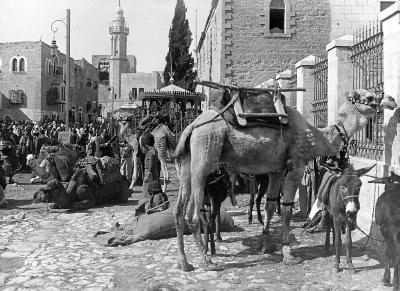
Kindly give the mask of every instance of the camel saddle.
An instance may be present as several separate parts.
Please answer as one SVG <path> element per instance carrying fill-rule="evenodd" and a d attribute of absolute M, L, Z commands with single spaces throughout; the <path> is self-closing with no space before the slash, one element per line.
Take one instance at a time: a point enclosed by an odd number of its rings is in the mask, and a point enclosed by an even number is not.
<path fill-rule="evenodd" d="M 209 87 L 213 89 L 217 89 L 217 95 L 214 90 L 210 90 L 210 100 L 212 108 L 219 113 L 216 117 L 221 116 L 229 123 L 233 126 L 238 127 L 258 127 L 287 128 L 289 125 L 285 108 L 285 96 L 280 92 L 297 91 L 306 91 L 302 88 L 296 88 L 282 89 L 276 84 L 274 88 L 255 88 L 241 87 L 230 85 L 225 85 L 209 81 L 198 81 L 197 84 Z"/>

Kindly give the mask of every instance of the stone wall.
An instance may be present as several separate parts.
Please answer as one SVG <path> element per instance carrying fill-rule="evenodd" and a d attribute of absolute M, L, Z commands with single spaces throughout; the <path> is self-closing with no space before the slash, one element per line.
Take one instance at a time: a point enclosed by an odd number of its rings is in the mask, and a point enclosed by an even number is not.
<path fill-rule="evenodd" d="M 367 23 L 371 21 L 377 21 L 377 16 L 380 10 L 380 0 L 329 0 L 331 8 L 331 13 L 330 24 L 331 28 L 330 37 L 331 40 L 335 39 L 347 34 L 352 35 L 354 31 Z"/>
<path fill-rule="evenodd" d="M 264 16 L 269 12 L 264 0 L 244 0 L 234 2 L 226 1 L 227 7 L 231 6 L 231 10 L 225 10 L 225 17 L 230 27 L 226 29 L 227 35 L 231 35 L 229 42 L 226 53 L 231 55 L 231 62 L 227 62 L 225 70 L 226 77 L 232 77 L 241 85 L 257 85 L 268 79 L 274 78 L 276 74 L 288 68 L 292 68 L 298 60 L 309 55 L 322 55 L 325 51 L 325 45 L 329 41 L 330 25 L 330 9 L 328 0 L 291 1 L 290 22 L 290 35 L 281 36 L 265 34 Z"/>
<path fill-rule="evenodd" d="M 58 52 L 57 57 L 59 70 L 57 74 L 50 72 L 48 64 L 54 60 L 50 53 L 50 46 L 40 41 L 5 43 L 0 44 L 0 56 L 2 60 L 2 68 L 0 74 L 0 88 L 1 104 L 0 117 L 9 116 L 17 120 L 28 119 L 35 120 L 39 120 L 45 115 L 50 116 L 54 114 L 64 120 L 66 110 L 65 105 L 57 104 L 49 105 L 47 101 L 47 92 L 52 88 L 57 87 L 59 91 L 61 100 L 61 91 L 65 90 L 66 70 L 66 55 Z M 70 107 L 75 103 L 84 104 L 88 100 L 97 102 L 97 90 L 93 89 L 95 83 L 98 83 L 98 73 L 96 69 L 85 60 L 78 61 L 76 65 L 71 57 L 70 61 L 71 71 L 71 92 Z M 10 61 L 13 56 L 24 57 L 26 61 L 25 66 L 25 72 L 11 72 Z M 11 104 L 9 101 L 9 90 L 15 90 L 17 87 L 25 92 L 24 104 Z M 92 84 L 92 90 L 83 92 L 79 91 L 83 86 L 83 80 L 90 79 Z"/>
<path fill-rule="evenodd" d="M 0 117 L 9 116 L 13 119 L 20 119 L 24 120 L 29 119 L 34 119 L 40 116 L 41 100 L 42 100 L 41 89 L 41 54 L 40 50 L 41 46 L 41 42 L 19 42 L 15 43 L 0 43 L 0 56 L 2 60 L 2 68 L 0 74 L 0 102 L 1 104 Z M 25 92 L 23 104 L 11 104 L 9 101 L 9 90 L 16 90 L 17 88 Z M 25 72 L 11 72 L 11 60 L 14 56 L 18 58 L 23 57 L 25 58 Z"/>

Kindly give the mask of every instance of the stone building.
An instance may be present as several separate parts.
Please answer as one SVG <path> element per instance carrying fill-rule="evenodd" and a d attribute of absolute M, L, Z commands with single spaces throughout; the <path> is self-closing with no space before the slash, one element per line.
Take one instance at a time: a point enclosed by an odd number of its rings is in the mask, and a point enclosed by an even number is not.
<path fill-rule="evenodd" d="M 136 71 L 136 57 L 132 55 L 127 55 L 127 38 L 129 34 L 129 29 L 124 16 L 123 8 L 117 7 L 115 18 L 109 26 L 109 33 L 111 36 L 111 48 L 110 55 L 92 55 L 92 64 L 100 70 L 99 77 L 101 81 L 99 85 L 99 102 L 102 107 L 102 117 L 108 117 L 114 111 L 119 109 L 123 104 L 136 102 L 138 96 L 144 92 L 160 88 L 162 84 L 160 76 L 157 72 L 147 73 L 141 73 Z"/>
<path fill-rule="evenodd" d="M 310 0 L 306 1 L 284 0 L 244 0 L 240 1 L 224 0 L 214 0 L 211 5 L 211 9 L 197 48 L 198 56 L 198 73 L 201 80 L 223 81 L 227 79 L 232 79 L 240 85 L 256 86 L 266 80 L 274 78 L 276 74 L 294 66 L 297 61 L 309 55 L 319 56 L 325 54 L 325 46 L 332 40 L 346 34 L 352 34 L 353 30 L 369 21 L 375 20 L 382 6 L 389 5 L 392 1 L 366 0 Z M 198 88 L 208 96 L 210 91 L 206 88 Z M 209 102 L 204 105 L 204 109 L 208 108 Z"/>
<path fill-rule="evenodd" d="M 41 41 L 25 41 L 21 42 L 0 43 L 0 118 L 8 117 L 17 120 L 31 120 L 38 121 L 44 118 L 65 120 L 66 55 L 59 52 L 53 58 L 49 45 Z M 77 120 L 88 121 L 98 114 L 94 109 L 98 105 L 97 90 L 99 80 L 97 69 L 85 60 L 74 61 L 71 57 L 70 62 L 71 69 L 70 100 L 70 115 Z"/>

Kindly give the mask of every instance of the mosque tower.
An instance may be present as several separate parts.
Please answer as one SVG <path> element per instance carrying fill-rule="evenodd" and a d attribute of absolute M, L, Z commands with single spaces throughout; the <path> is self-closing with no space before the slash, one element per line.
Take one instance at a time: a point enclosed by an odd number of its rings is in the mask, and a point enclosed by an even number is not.
<path fill-rule="evenodd" d="M 116 14 L 115 18 L 112 22 L 109 27 L 109 32 L 111 36 L 111 43 L 110 66 L 110 70 L 109 79 L 111 91 L 110 98 L 114 98 L 114 101 L 119 101 L 121 97 L 121 73 L 128 73 L 130 65 L 129 61 L 127 57 L 127 37 L 129 33 L 129 29 L 125 21 L 124 12 L 119 3 L 119 5 L 116 10 Z"/>

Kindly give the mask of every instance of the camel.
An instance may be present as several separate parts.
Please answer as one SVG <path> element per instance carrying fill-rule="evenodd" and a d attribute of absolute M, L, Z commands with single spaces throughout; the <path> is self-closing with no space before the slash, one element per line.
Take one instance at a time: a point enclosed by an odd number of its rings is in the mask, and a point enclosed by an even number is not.
<path fill-rule="evenodd" d="M 43 147 L 37 159 L 33 154 L 27 154 L 27 165 L 33 170 L 32 175 L 30 182 L 33 183 L 39 182 L 41 183 L 49 181 L 53 179 L 58 179 L 64 182 L 69 181 L 73 173 L 73 167 L 77 159 L 77 154 L 75 149 L 70 150 L 67 148 L 63 148 L 63 152 L 49 154 Z"/>
<path fill-rule="evenodd" d="M 189 264 L 185 254 L 183 237 L 185 220 L 193 234 L 202 260 L 207 268 L 220 268 L 213 264 L 209 256 L 205 253 L 200 231 L 201 209 L 203 205 L 204 189 L 208 175 L 217 170 L 219 163 L 223 163 L 237 172 L 255 175 L 268 173 L 269 179 L 267 200 L 264 207 L 265 215 L 262 237 L 262 252 L 265 253 L 275 249 L 270 238 L 270 223 L 276 208 L 278 195 L 282 182 L 283 186 L 281 214 L 283 231 L 282 243 L 283 264 L 297 264 L 302 260 L 291 253 L 289 232 L 294 198 L 307 162 L 317 156 L 329 156 L 337 154 L 346 140 L 350 139 L 354 134 L 366 126 L 370 117 L 374 116 L 376 108 L 380 105 L 393 110 L 397 105 L 394 101 L 378 98 L 374 93 L 360 89 L 350 93 L 347 100 L 343 103 L 339 110 L 337 124 L 322 129 L 318 129 L 306 122 L 305 118 L 297 110 L 287 106 L 285 108 L 289 122 L 289 127 L 241 127 L 233 126 L 224 120 L 216 110 L 205 111 L 183 131 L 175 151 L 174 157 L 181 158 L 180 186 L 177 203 L 174 211 L 176 223 L 178 251 L 178 268 L 187 271 L 193 271 L 193 265 Z M 247 98 L 240 97 L 241 102 L 228 102 L 235 108 L 235 112 L 254 112 L 254 115 L 267 113 L 262 103 L 266 100 L 272 100 L 273 96 L 266 90 L 253 90 L 246 91 Z M 236 100 L 241 88 L 229 88 L 224 91 L 232 93 L 232 100 Z"/>
<path fill-rule="evenodd" d="M 158 155 L 161 165 L 161 170 L 163 173 L 163 191 L 166 192 L 166 186 L 169 181 L 169 174 L 167 166 L 167 151 L 171 155 L 174 149 L 175 145 L 175 136 L 170 130 L 167 125 L 160 121 L 150 133 L 154 136 L 155 142 L 154 146 L 158 153 Z M 134 133 L 136 129 L 132 127 L 134 124 L 129 117 L 119 119 L 119 135 L 124 136 L 127 140 L 132 146 L 134 150 L 133 157 L 133 163 L 134 167 L 133 171 L 132 180 L 130 187 L 132 189 L 139 179 L 140 169 L 143 165 L 140 165 L 140 157 L 142 154 L 140 148 L 140 137 L 138 133 Z"/>

